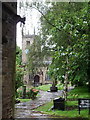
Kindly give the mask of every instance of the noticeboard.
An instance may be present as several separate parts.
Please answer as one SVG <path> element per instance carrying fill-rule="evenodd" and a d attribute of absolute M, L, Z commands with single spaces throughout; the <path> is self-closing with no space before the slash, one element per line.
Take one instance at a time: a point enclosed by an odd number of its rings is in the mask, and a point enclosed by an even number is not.
<path fill-rule="evenodd" d="M 79 100 L 78 98 L 78 103 L 79 113 L 80 115 L 80 110 L 83 109 L 89 109 L 89 115 L 90 113 L 90 99 L 84 98 L 80 98 Z"/>

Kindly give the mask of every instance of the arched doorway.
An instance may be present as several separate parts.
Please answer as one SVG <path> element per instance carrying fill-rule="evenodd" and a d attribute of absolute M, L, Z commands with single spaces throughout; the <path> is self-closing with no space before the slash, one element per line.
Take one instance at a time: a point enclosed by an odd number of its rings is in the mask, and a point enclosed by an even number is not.
<path fill-rule="evenodd" d="M 39 85 L 40 80 L 40 76 L 39 75 L 35 75 L 34 78 L 34 85 L 35 87 Z"/>

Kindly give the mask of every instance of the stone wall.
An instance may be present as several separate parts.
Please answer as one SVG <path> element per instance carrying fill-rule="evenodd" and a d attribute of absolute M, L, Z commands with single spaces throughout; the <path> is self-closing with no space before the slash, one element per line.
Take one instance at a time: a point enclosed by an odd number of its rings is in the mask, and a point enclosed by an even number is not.
<path fill-rule="evenodd" d="M 22 41 L 22 63 L 27 63 L 27 59 L 26 52 L 28 51 L 26 51 L 28 46 L 32 45 L 34 40 L 35 35 L 26 35 L 24 36 L 23 34 Z M 27 46 L 27 42 L 31 42 L 28 44 Z"/>
<path fill-rule="evenodd" d="M 2 4 L 2 118 L 12 118 L 14 115 L 14 93 L 15 77 L 15 63 L 16 47 L 16 24 L 14 20 L 15 20 L 14 18 L 14 14 L 16 14 L 17 7 L 15 2 L 10 3 L 7 2 Z"/>
<path fill-rule="evenodd" d="M 2 116 L 2 12 L 0 12 L 0 120 L 1 120 Z M 0 1 L 0 11 L 2 11 L 2 3 Z"/>
<path fill-rule="evenodd" d="M 35 35 L 23 35 L 22 40 L 22 62 L 23 64 L 27 64 L 28 60 L 27 59 L 27 51 L 29 46 L 33 44 L 34 39 Z M 32 80 L 29 79 L 29 73 L 27 69 L 26 68 L 27 73 L 24 75 L 23 80 L 24 84 L 29 85 L 31 85 L 32 81 Z M 26 43 L 29 42 L 29 44 Z"/>

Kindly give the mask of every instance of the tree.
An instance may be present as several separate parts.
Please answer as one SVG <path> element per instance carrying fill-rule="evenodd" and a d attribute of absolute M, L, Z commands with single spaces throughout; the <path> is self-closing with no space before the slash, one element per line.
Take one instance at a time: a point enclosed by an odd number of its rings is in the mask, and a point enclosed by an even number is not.
<path fill-rule="evenodd" d="M 49 42 L 50 45 L 50 41 L 53 46 L 55 43 L 56 47 L 53 49 L 53 59 L 50 68 L 51 73 L 54 72 L 57 77 L 58 80 L 63 80 L 63 77 L 65 81 L 67 80 L 66 84 L 69 80 L 70 81 L 75 85 L 86 85 L 87 82 L 89 82 L 87 78 L 88 61 L 89 59 L 88 57 L 89 53 L 87 47 L 88 43 L 89 45 L 89 40 L 88 35 L 89 37 L 88 28 L 88 20 L 87 16 L 89 15 L 88 10 L 88 3 L 66 3 L 59 3 L 57 2 L 56 4 L 52 3 L 52 8 L 46 12 L 45 17 L 48 18 L 49 22 L 50 22 L 54 25 L 49 24 L 43 16 L 41 17 L 41 21 L 43 38 L 46 36 L 51 36 Z M 67 84 L 66 85 L 66 91 L 67 89 Z M 54 69 L 51 69 L 52 68 Z"/>
<path fill-rule="evenodd" d="M 23 78 L 22 80 L 24 73 L 24 69 L 22 63 L 22 51 L 17 45 L 16 52 L 16 75 L 15 88 L 15 94 L 17 98 L 17 89 L 21 86 L 23 85 Z"/>
<path fill-rule="evenodd" d="M 50 51 L 48 54 L 49 49 L 46 45 L 45 47 L 45 41 L 43 41 L 40 35 L 35 35 L 34 40 L 32 44 L 33 45 L 28 46 L 28 49 L 29 51 L 27 55 L 28 61 L 28 69 L 30 74 L 33 75 L 34 78 L 34 76 L 38 71 L 39 69 L 43 67 L 47 67 L 48 66 L 45 62 L 48 58 L 49 56 L 50 58 Z"/>

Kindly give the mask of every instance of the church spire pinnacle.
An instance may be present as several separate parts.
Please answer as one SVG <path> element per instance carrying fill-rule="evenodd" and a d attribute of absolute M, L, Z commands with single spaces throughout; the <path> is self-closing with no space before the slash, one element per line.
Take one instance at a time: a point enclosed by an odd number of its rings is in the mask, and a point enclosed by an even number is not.
<path fill-rule="evenodd" d="M 35 26 L 34 28 L 34 36 L 35 34 Z"/>

